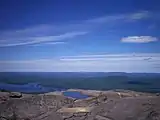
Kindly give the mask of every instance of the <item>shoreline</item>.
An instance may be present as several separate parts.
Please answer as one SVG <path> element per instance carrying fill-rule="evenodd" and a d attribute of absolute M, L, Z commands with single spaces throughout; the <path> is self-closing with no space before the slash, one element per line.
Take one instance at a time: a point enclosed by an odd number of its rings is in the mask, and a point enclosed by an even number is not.
<path fill-rule="evenodd" d="M 45 92 L 41 93 L 43 92 L 35 93 L 28 93 L 13 91 L 4 90 L 0 90 L 0 93 L 20 93 L 26 95 L 56 95 L 68 97 L 63 94 L 65 92 L 77 92 L 82 94 L 83 95 L 87 95 L 89 97 L 97 97 L 102 94 L 104 95 L 108 95 L 112 94 L 120 96 L 136 96 L 134 97 L 138 96 L 153 95 L 159 95 L 160 93 L 144 92 L 129 90 L 121 89 L 105 90 L 91 90 L 87 89 L 89 90 L 83 89 L 66 89 L 68 90 L 57 91 Z"/>

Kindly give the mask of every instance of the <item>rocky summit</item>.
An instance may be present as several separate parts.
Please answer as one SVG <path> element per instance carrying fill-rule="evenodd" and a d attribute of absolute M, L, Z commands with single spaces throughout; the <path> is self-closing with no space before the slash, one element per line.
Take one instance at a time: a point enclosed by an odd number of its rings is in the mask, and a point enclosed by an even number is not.
<path fill-rule="evenodd" d="M 71 89 L 67 91 L 77 91 L 90 97 L 83 99 L 77 99 L 69 97 L 63 96 L 63 94 L 54 92 L 50 93 L 42 94 L 26 94 L 7 92 L 0 92 L 0 120 L 160 120 L 160 98 L 159 94 L 155 94 L 138 92 L 122 90 L 99 91 L 89 90 L 73 90 Z"/>

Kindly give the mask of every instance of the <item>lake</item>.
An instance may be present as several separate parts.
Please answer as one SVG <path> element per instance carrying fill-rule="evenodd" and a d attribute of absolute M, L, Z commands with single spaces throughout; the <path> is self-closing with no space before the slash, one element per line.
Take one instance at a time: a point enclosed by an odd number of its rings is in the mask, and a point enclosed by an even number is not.
<path fill-rule="evenodd" d="M 34 72 L 36 73 L 28 72 L 19 72 L 21 73 L 15 72 L 2 72 L 4 73 L 0 73 L 0 89 L 3 90 L 15 91 L 27 93 L 41 93 L 55 91 L 63 91 L 71 88 L 74 89 L 84 89 L 101 90 L 122 89 L 139 91 L 144 92 L 160 92 L 160 74 L 156 73 L 105 73 L 101 72 L 91 73 L 87 73 L 79 72 L 81 73 L 75 72 L 77 73 L 67 72 L 62 73 L 48 72 Z"/>

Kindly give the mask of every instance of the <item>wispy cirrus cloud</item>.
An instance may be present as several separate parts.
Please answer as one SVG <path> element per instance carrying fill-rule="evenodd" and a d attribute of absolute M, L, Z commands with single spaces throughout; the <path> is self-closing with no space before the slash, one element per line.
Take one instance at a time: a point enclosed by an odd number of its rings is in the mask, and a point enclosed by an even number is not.
<path fill-rule="evenodd" d="M 104 16 L 91 19 L 85 21 L 85 22 L 90 23 L 109 23 L 120 22 L 118 23 L 122 22 L 131 21 L 135 20 L 133 21 L 145 19 L 152 17 L 152 14 L 148 11 L 141 11 L 139 12 L 132 13 L 126 14 L 117 14 Z"/>
<path fill-rule="evenodd" d="M 130 53 L 132 54 L 108 54 L 90 55 L 70 56 L 66 56 L 53 58 L 47 59 L 24 60 L 16 61 L 0 61 L 0 67 L 1 65 L 0 71 L 8 71 L 12 72 L 15 71 L 26 71 L 28 72 L 32 71 L 51 72 L 49 71 L 58 72 L 78 72 L 82 71 L 87 72 L 156 72 L 160 73 L 160 63 L 159 65 L 160 59 L 160 54 L 158 53 L 141 53 L 137 54 Z"/>
<path fill-rule="evenodd" d="M 140 12 L 134 13 L 130 15 L 129 16 L 130 21 L 131 20 L 135 20 L 146 19 L 152 17 L 152 13 L 148 11 L 142 11 Z"/>
<path fill-rule="evenodd" d="M 121 42 L 130 43 L 145 43 L 154 42 L 158 41 L 158 38 L 150 36 L 130 36 L 126 37 L 123 37 L 121 40 Z"/>
<path fill-rule="evenodd" d="M 136 21 L 145 19 L 153 17 L 152 16 L 152 14 L 150 12 L 146 11 L 141 11 L 139 12 L 123 14 L 117 14 L 102 16 L 97 17 L 89 19 L 78 21 L 74 22 L 76 23 L 68 24 L 63 24 L 59 25 L 51 24 L 45 25 L 47 24 L 41 25 L 31 26 L 24 29 L 18 29 L 10 31 L 1 31 L 0 34 L 0 47 L 6 47 L 19 46 L 35 44 L 42 44 L 48 42 L 52 42 L 59 40 L 64 40 L 72 38 L 78 36 L 87 34 L 88 33 L 83 31 L 92 31 L 93 29 L 95 30 L 98 28 L 96 27 L 101 27 L 104 25 L 111 26 L 115 24 L 120 24 L 124 22 L 128 22 L 133 20 Z"/>
<path fill-rule="evenodd" d="M 88 33 L 86 32 L 69 32 L 71 33 L 67 33 L 55 36 L 50 36 L 34 37 L 26 37 L 25 40 L 26 41 L 24 41 L 20 39 L 16 40 L 18 42 L 16 43 L 10 43 L 10 41 L 8 42 L 7 40 L 5 44 L 5 42 L 0 42 L 0 47 L 8 47 L 15 46 L 30 45 L 42 43 L 43 43 L 47 44 L 46 43 L 50 44 L 48 43 L 52 44 L 56 44 L 60 43 L 56 41 L 67 39 L 72 38 L 73 38 L 77 36 L 84 35 Z M 22 41 L 24 42 L 19 42 Z M 54 42 L 56 43 L 53 43 Z"/>
<path fill-rule="evenodd" d="M 40 44 L 42 43 L 36 44 L 32 44 L 32 46 L 41 46 L 48 45 L 46 46 L 51 45 L 57 45 L 66 44 L 68 42 L 46 42 L 48 43 L 44 43 Z"/>

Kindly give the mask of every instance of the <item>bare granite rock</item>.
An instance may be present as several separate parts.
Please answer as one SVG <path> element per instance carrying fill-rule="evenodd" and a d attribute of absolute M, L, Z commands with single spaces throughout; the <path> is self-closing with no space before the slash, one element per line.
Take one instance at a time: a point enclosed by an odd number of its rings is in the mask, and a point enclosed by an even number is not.
<path fill-rule="evenodd" d="M 119 90 L 114 91 L 99 91 L 95 93 L 89 92 L 90 97 L 86 99 L 78 100 L 71 99 L 64 96 L 59 93 L 53 94 L 55 93 L 43 94 L 22 94 L 22 96 L 16 98 L 10 97 L 10 93 L 6 92 L 0 92 L 0 120 L 160 120 L 160 97 L 155 94 L 146 93 L 142 93 L 131 91 Z M 88 91 L 82 90 L 84 94 L 88 94 Z M 17 96 L 21 94 L 16 93 Z"/>

